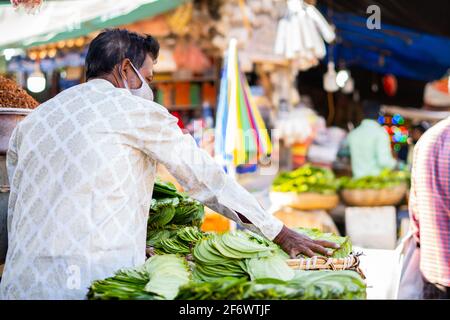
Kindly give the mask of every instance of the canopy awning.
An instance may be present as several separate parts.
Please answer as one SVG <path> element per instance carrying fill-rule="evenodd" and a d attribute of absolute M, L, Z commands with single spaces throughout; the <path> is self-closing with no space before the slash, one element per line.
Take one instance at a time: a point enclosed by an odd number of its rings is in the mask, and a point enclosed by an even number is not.
<path fill-rule="evenodd" d="M 71 0 L 67 1 L 45 1 L 38 13 L 31 15 L 22 12 L 18 12 L 9 4 L 0 5 L 0 49 L 11 48 L 25 48 L 83 36 L 101 29 L 127 24 L 160 14 L 175 8 L 189 0 L 88 0 Z"/>

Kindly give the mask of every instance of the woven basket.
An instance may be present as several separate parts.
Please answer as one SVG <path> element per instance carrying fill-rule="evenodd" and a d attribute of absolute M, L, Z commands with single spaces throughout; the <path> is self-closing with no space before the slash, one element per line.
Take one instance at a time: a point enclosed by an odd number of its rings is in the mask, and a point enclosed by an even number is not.
<path fill-rule="evenodd" d="M 365 276 L 362 271 L 359 267 L 360 263 L 359 255 L 352 254 L 345 258 L 330 258 L 319 256 L 317 256 L 310 258 L 290 259 L 286 261 L 289 267 L 295 270 L 351 270 L 359 273 L 364 280 Z"/>
<path fill-rule="evenodd" d="M 270 192 L 270 199 L 272 203 L 283 206 L 287 206 L 299 210 L 307 211 L 312 210 L 330 210 L 334 208 L 338 205 L 339 201 L 339 197 L 337 194 L 329 195 L 325 195 L 317 193 L 300 193 L 300 194 L 293 192 Z"/>
<path fill-rule="evenodd" d="M 379 206 L 393 206 L 398 205 L 405 196 L 407 189 L 407 184 L 401 184 L 391 188 L 387 188 L 378 190 L 372 189 L 354 189 L 356 190 L 345 189 L 341 191 L 341 195 L 342 199 L 347 205 L 352 206 L 370 207 Z"/>

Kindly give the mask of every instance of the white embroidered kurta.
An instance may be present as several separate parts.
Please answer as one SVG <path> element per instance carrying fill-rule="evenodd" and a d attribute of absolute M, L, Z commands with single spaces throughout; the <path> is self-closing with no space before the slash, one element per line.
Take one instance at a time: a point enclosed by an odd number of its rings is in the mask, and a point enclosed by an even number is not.
<path fill-rule="evenodd" d="M 131 95 L 126 89 L 117 89 L 107 81 L 97 79 L 68 89 L 41 105 L 21 122 L 13 132 L 7 157 L 7 166 L 11 189 L 8 214 L 8 229 L 9 245 L 3 277 L 0 283 L 0 299 L 84 299 L 91 281 L 112 276 L 117 269 L 139 266 L 145 258 L 147 221 L 157 162 L 164 164 L 190 195 L 216 211 L 272 240 L 280 231 L 283 223 L 264 211 L 254 197 L 232 179 L 228 177 L 207 153 L 198 148 L 190 135 L 184 135 L 177 125 L 177 120 L 161 105 Z M 239 212 L 253 223 L 254 227 L 241 223 L 235 211 Z"/>

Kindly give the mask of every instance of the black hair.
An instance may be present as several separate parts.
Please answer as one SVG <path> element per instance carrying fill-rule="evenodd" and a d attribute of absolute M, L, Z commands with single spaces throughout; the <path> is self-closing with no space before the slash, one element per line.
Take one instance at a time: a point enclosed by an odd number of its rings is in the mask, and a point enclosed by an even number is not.
<path fill-rule="evenodd" d="M 428 125 L 424 123 L 419 123 L 421 124 L 417 124 L 412 126 L 412 130 L 417 130 L 421 132 L 422 134 L 425 133 L 428 128 Z"/>
<path fill-rule="evenodd" d="M 380 115 L 380 106 L 378 102 L 372 101 L 367 100 L 362 102 L 364 103 L 362 104 L 363 108 L 363 114 L 365 119 L 377 120 L 379 115 Z"/>
<path fill-rule="evenodd" d="M 157 59 L 160 47 L 158 41 L 150 35 L 142 35 L 122 29 L 107 29 L 95 37 L 90 44 L 85 61 L 86 67 L 86 78 L 89 79 L 101 76 L 110 73 L 116 65 L 120 63 L 126 58 L 129 59 L 138 70 L 143 64 L 148 53 L 155 61 Z"/>

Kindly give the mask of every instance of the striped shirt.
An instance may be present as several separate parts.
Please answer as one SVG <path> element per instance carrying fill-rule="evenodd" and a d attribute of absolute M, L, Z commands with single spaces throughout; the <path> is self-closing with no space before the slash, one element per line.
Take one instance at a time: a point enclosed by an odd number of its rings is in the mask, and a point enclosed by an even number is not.
<path fill-rule="evenodd" d="M 424 277 L 430 282 L 449 287 L 450 283 L 450 117 L 435 125 L 424 134 L 417 144 L 414 150 L 410 202 L 410 213 L 414 235 L 420 246 L 421 255 L 420 262 L 420 268 Z"/>

